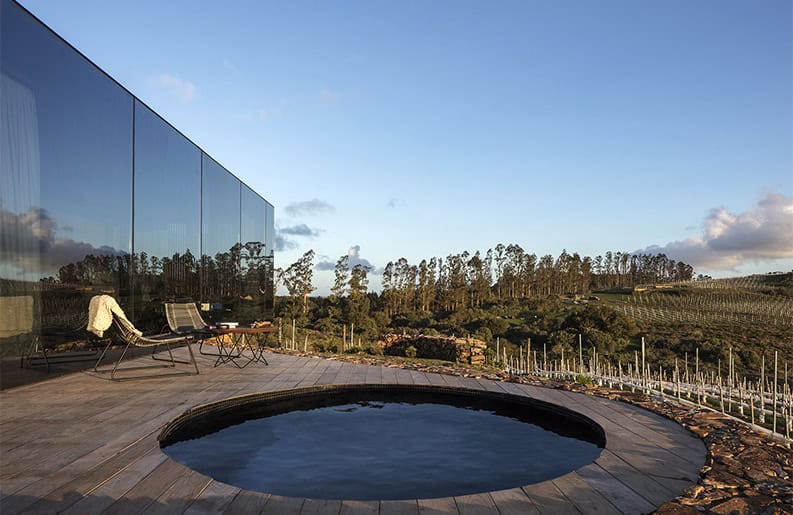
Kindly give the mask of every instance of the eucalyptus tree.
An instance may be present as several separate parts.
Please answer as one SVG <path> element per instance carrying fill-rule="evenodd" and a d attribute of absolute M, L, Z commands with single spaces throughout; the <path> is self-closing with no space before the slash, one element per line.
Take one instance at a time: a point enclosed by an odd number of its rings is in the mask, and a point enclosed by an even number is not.
<path fill-rule="evenodd" d="M 293 300 L 301 303 L 301 312 L 304 317 L 308 314 L 308 297 L 311 292 L 315 290 L 312 283 L 313 275 L 313 261 L 315 254 L 313 250 L 309 250 L 294 263 L 285 270 L 280 271 L 280 278 Z"/>
<path fill-rule="evenodd" d="M 544 296 L 552 294 L 552 289 L 554 277 L 554 262 L 553 258 L 549 253 L 540 258 L 538 265 L 537 273 L 539 285 L 539 294 Z"/>
<path fill-rule="evenodd" d="M 491 284 L 490 274 L 485 262 L 480 256 L 480 252 L 476 251 L 466 264 L 466 269 L 468 288 L 469 307 L 479 307 L 489 296 Z"/>
<path fill-rule="evenodd" d="M 381 295 L 386 314 L 390 318 L 396 313 L 398 302 L 398 293 L 396 289 L 395 267 L 393 262 L 389 261 L 384 268 L 384 269 L 381 281 L 382 289 Z"/>
<path fill-rule="evenodd" d="M 335 325 L 341 322 L 344 309 L 343 304 L 349 276 L 349 255 L 343 255 L 337 260 L 334 270 L 334 283 L 331 289 L 329 300 L 328 316 Z"/>
<path fill-rule="evenodd" d="M 428 312 L 435 298 L 435 288 L 436 278 L 437 260 L 433 256 L 428 263 L 425 258 L 420 262 L 417 269 L 416 282 L 417 293 L 416 297 L 418 310 L 424 312 Z"/>
<path fill-rule="evenodd" d="M 370 301 L 367 294 L 368 288 L 368 279 L 369 267 L 357 263 L 350 272 L 348 283 L 347 317 L 349 321 L 359 327 L 365 327 L 365 322 L 369 321 L 369 315 Z"/>

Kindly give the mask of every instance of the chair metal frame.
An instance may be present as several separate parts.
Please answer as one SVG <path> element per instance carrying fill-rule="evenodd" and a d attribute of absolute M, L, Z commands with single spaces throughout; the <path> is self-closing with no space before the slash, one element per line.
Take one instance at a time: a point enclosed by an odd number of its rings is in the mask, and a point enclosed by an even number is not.
<path fill-rule="evenodd" d="M 120 356 L 111 369 L 99 369 L 100 365 L 113 342 L 112 338 L 105 347 L 94 367 L 94 372 L 101 373 L 110 373 L 110 379 L 117 381 L 187 375 L 196 375 L 200 373 L 194 354 L 190 345 L 193 341 L 192 335 L 164 334 L 149 336 L 138 335 L 134 326 L 130 323 L 114 314 L 113 319 L 113 325 L 120 339 L 126 344 Z M 129 367 L 119 367 L 130 347 L 151 348 L 153 352 L 152 359 L 159 361 L 165 361 L 167 364 L 157 365 L 145 365 Z M 181 370 L 163 374 L 154 374 L 116 377 L 117 372 L 136 370 L 163 368 L 175 368 L 177 363 L 192 364 L 194 369 L 185 371 Z M 174 358 L 171 346 L 185 343 L 190 356 L 190 361 L 178 360 Z M 156 356 L 156 349 L 161 346 L 166 346 L 169 358 L 165 359 Z"/>

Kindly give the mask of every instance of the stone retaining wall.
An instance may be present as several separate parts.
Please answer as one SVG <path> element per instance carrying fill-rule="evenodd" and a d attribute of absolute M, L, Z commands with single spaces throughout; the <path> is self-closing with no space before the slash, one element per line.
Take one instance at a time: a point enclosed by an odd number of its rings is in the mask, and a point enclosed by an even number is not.
<path fill-rule="evenodd" d="M 435 336 L 419 335 L 415 336 L 401 335 L 387 335 L 378 344 L 386 355 L 405 356 L 407 348 L 411 346 L 416 348 L 416 358 L 436 359 L 469 364 L 485 364 L 485 351 L 487 344 L 483 341 L 472 338 L 462 338 L 443 336 Z"/>

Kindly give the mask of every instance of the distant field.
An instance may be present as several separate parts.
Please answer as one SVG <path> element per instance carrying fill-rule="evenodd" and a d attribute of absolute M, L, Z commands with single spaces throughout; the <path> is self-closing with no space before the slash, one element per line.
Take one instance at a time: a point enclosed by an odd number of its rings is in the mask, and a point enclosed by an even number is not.
<path fill-rule="evenodd" d="M 793 299 L 784 288 L 778 286 L 778 276 L 770 276 L 777 280 L 772 283 L 764 280 L 764 276 L 751 276 L 741 278 L 690 282 L 668 289 L 650 289 L 630 294 L 598 294 L 599 298 L 613 306 L 616 310 L 640 322 L 656 324 L 675 323 L 687 323 L 700 325 L 730 323 L 744 324 L 748 327 L 759 325 L 793 328 Z"/>
<path fill-rule="evenodd" d="M 757 369 L 761 356 L 772 357 L 774 351 L 779 351 L 782 361 L 793 360 L 793 273 L 763 276 L 759 275 L 738 278 L 688 282 L 670 287 L 656 288 L 651 285 L 644 291 L 635 291 L 631 294 L 609 293 L 597 293 L 598 298 L 622 314 L 634 319 L 645 334 L 661 346 L 678 353 L 698 348 L 703 352 L 706 348 L 711 358 L 723 356 L 729 346 L 742 353 L 740 360 L 748 368 Z"/>

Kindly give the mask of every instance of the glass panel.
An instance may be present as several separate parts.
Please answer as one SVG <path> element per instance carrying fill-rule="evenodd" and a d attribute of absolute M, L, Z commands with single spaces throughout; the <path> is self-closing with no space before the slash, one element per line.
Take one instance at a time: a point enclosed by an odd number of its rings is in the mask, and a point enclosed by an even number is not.
<path fill-rule="evenodd" d="M 265 319 L 264 304 L 264 282 L 266 251 L 265 246 L 265 201 L 257 194 L 243 183 L 241 199 L 241 240 L 242 244 L 240 265 L 241 269 L 241 292 L 240 303 L 238 312 L 241 319 L 248 321 Z"/>
<path fill-rule="evenodd" d="M 198 260 L 200 252 L 201 182 L 201 151 L 147 107 L 136 101 L 135 106 L 134 241 L 135 272 L 133 276 L 135 321 L 142 330 L 159 330 L 164 324 L 162 301 L 188 297 L 196 301 L 200 300 L 200 281 L 198 275 Z"/>
<path fill-rule="evenodd" d="M 128 298 L 128 274 L 131 226 L 132 97 L 14 3 L 0 0 L 1 13 L 0 141 L 0 297 L 33 297 L 32 333 L 41 333 L 43 339 L 69 338 L 63 330 L 78 328 L 87 316 L 87 299 L 98 291 L 115 295 L 124 306 Z M 13 304 L 27 311 L 29 303 L 22 301 Z M 21 336 L 17 336 L 13 350 L 18 353 Z M 26 313 L 15 318 L 25 321 L 30 317 Z"/>
<path fill-rule="evenodd" d="M 234 321 L 244 321 L 234 319 L 239 294 L 240 234 L 240 181 L 222 167 L 206 154 L 202 155 L 202 301 L 213 308 L 207 315 L 210 320 L 218 321 L 230 318 Z"/>
<path fill-rule="evenodd" d="M 274 216 L 274 207 L 266 201 L 265 206 L 265 248 L 266 256 L 264 265 L 265 269 L 264 278 L 265 282 L 264 291 L 265 302 L 264 307 L 267 319 L 271 319 L 274 311 L 274 245 L 275 239 Z"/>

